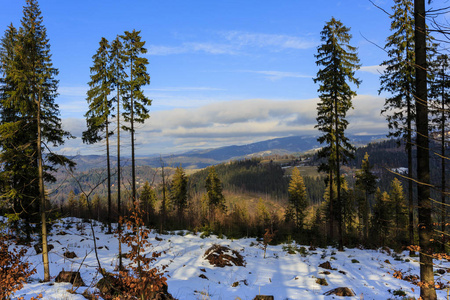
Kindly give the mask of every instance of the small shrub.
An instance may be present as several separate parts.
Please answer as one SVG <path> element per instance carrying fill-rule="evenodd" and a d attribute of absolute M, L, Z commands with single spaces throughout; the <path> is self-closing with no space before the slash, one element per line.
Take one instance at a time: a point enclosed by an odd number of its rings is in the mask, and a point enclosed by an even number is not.
<path fill-rule="evenodd" d="M 300 248 L 295 245 L 290 243 L 290 244 L 282 246 L 283 251 L 287 252 L 289 254 L 297 254 L 295 253 L 300 252 Z"/>
<path fill-rule="evenodd" d="M 167 280 L 164 276 L 166 265 L 159 267 L 153 266 L 157 260 L 162 254 L 161 252 L 153 252 L 148 255 L 143 252 L 152 245 L 148 240 L 150 230 L 145 227 L 143 220 L 139 217 L 144 214 L 136 201 L 130 217 L 126 223 L 127 229 L 135 232 L 131 235 L 124 235 L 120 237 L 122 243 L 126 244 L 130 248 L 130 252 L 124 255 L 131 261 L 128 265 L 128 270 L 120 270 L 119 274 L 109 274 L 102 272 L 105 282 L 103 283 L 104 289 L 101 289 L 101 296 L 105 299 L 114 299 L 116 295 L 114 293 L 126 291 L 127 297 L 134 297 L 142 299 L 153 299 L 159 294 L 163 294 L 167 295 Z M 133 298 L 124 298 L 127 299 L 135 299 Z"/>
<path fill-rule="evenodd" d="M 271 233 L 269 228 L 266 228 L 265 231 L 265 233 L 263 237 L 263 242 L 264 258 L 266 257 L 266 253 L 267 247 L 271 241 L 272 241 L 275 236 L 276 232 L 273 232 Z"/>
<path fill-rule="evenodd" d="M 203 231 L 200 236 L 200 238 L 204 239 L 205 238 L 210 236 L 211 234 L 211 232 L 209 231 Z"/>
<path fill-rule="evenodd" d="M 307 247 L 302 246 L 301 248 L 300 246 L 299 252 L 302 256 L 306 256 L 308 253 L 307 249 L 305 248 Z"/>
<path fill-rule="evenodd" d="M 0 234 L 0 299 L 9 299 L 14 293 L 22 288 L 28 277 L 36 273 L 36 269 L 31 269 L 31 264 L 23 260 L 27 252 L 27 248 L 23 247 L 19 249 L 18 247 L 10 249 L 11 240 L 9 240 L 7 236 Z M 35 298 L 30 299 L 39 299 L 43 297 L 40 295 Z"/>
<path fill-rule="evenodd" d="M 406 296 L 406 292 L 404 290 L 400 289 L 396 290 L 394 290 L 392 294 L 395 296 Z"/>

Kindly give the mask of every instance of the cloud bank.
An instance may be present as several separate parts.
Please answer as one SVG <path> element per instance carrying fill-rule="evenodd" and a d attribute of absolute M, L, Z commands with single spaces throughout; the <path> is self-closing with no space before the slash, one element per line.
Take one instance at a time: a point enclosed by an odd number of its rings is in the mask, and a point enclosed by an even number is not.
<path fill-rule="evenodd" d="M 232 55 L 240 54 L 246 48 L 264 48 L 273 51 L 279 51 L 289 49 L 301 50 L 315 47 L 317 42 L 302 37 L 279 34 L 271 34 L 255 33 L 240 31 L 228 31 L 214 34 L 212 38 L 213 42 L 208 41 L 192 42 L 184 42 L 177 46 L 155 45 L 148 46 L 148 55 L 170 55 L 190 53 L 203 53 L 217 55 L 221 54 Z"/>
<path fill-rule="evenodd" d="M 213 103 L 194 108 L 182 108 L 153 112 L 149 120 L 138 126 L 136 139 L 138 147 L 137 151 L 138 155 L 145 155 L 159 153 L 166 154 L 189 150 L 195 148 L 210 148 L 230 145 L 245 144 L 272 138 L 296 135 L 320 135 L 319 131 L 313 127 L 316 125 L 316 110 L 318 99 L 279 101 L 275 100 L 257 99 L 239 100 Z M 362 95 L 354 99 L 354 110 L 350 111 L 348 115 L 349 124 L 347 133 L 352 134 L 382 134 L 387 132 L 387 126 L 385 120 L 379 113 L 385 100 L 381 97 Z M 101 149 L 101 145 L 87 146 L 82 144 L 80 138 L 69 142 L 62 150 L 66 153 L 79 154 L 97 153 Z M 85 120 L 72 118 L 63 120 L 64 128 L 79 138 L 85 127 Z M 124 155 L 129 151 L 129 138 L 123 135 Z"/>

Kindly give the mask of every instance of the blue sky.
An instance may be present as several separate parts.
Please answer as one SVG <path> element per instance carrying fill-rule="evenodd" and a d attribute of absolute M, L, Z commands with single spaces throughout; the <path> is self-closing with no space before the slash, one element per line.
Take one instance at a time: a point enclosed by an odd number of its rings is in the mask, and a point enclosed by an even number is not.
<path fill-rule="evenodd" d="M 387 131 L 386 123 L 380 113 L 384 100 L 378 93 L 379 83 L 377 67 L 385 58 L 384 52 L 365 39 L 382 46 L 389 33 L 389 17 L 366 0 L 334 1 L 330 0 L 302 1 L 295 0 L 197 1 L 176 0 L 172 1 L 136 0 L 123 1 L 89 0 L 68 1 L 54 0 L 39 0 L 40 5 L 51 46 L 54 66 L 59 69 L 59 103 L 64 126 L 78 137 L 85 128 L 83 116 L 87 109 L 85 97 L 92 57 L 102 36 L 110 40 L 127 30 L 139 29 L 147 46 L 151 84 L 144 88 L 146 95 L 153 100 L 150 110 L 151 119 L 139 127 L 137 138 L 139 155 L 177 152 L 195 148 L 206 148 L 237 144 L 244 144 L 271 138 L 293 135 L 317 135 L 315 123 L 318 86 L 312 80 L 318 70 L 314 56 L 320 43 L 320 33 L 325 23 L 333 16 L 350 28 L 353 36 L 351 44 L 357 46 L 363 68 L 356 74 L 363 80 L 354 103 L 355 109 L 349 116 L 349 134 L 382 133 Z M 25 0 L 0 0 L 0 29 L 3 33 L 10 22 L 19 27 Z M 79 138 L 69 141 L 60 151 L 66 154 L 89 154 L 102 152 L 103 145 L 85 146 Z M 384 0 L 375 2 L 389 11 L 392 1 Z"/>

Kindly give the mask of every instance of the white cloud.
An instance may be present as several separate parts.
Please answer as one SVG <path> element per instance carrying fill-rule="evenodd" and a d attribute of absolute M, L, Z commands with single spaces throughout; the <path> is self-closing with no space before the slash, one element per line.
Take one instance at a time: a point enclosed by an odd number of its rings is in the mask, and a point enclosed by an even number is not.
<path fill-rule="evenodd" d="M 169 46 L 151 45 L 148 47 L 148 51 L 147 54 L 152 55 L 163 55 L 180 54 L 188 52 L 188 48 L 187 50 L 186 47 L 182 46 L 175 47 Z"/>
<path fill-rule="evenodd" d="M 209 87 L 170 87 L 154 88 L 148 87 L 150 88 L 144 88 L 145 91 L 149 91 L 168 92 L 181 92 L 200 91 L 223 91 L 224 89 L 215 88 Z"/>
<path fill-rule="evenodd" d="M 224 44 L 211 43 L 207 42 L 192 42 L 188 43 L 184 43 L 179 46 L 166 46 L 150 45 L 147 53 L 150 55 L 168 55 L 190 53 L 196 53 L 219 54 L 227 54 L 232 55 L 237 53 L 233 46 Z"/>
<path fill-rule="evenodd" d="M 360 67 L 359 71 L 363 72 L 367 72 L 372 74 L 379 75 L 383 74 L 383 73 L 386 68 L 385 66 L 375 65 L 371 66 L 364 66 Z"/>
<path fill-rule="evenodd" d="M 86 97 L 86 95 L 88 88 L 87 86 L 79 87 L 66 87 L 62 86 L 64 87 L 58 87 L 58 93 L 62 96 L 69 96 Z"/>
<path fill-rule="evenodd" d="M 218 42 L 203 41 L 199 42 L 185 42 L 177 46 L 151 45 L 148 48 L 148 55 L 169 55 L 189 53 L 225 54 L 230 55 L 242 54 L 245 47 L 268 48 L 273 51 L 278 51 L 288 49 L 294 49 L 299 50 L 313 48 L 318 44 L 311 40 L 295 36 L 280 34 L 273 34 L 255 33 L 236 31 L 231 31 L 227 32 L 222 32 L 213 36 L 213 40 Z"/>
<path fill-rule="evenodd" d="M 276 71 L 254 71 L 246 70 L 242 72 L 244 72 L 260 74 L 265 75 L 266 78 L 273 81 L 282 79 L 287 78 L 312 78 L 313 76 L 301 74 L 301 73 L 292 72 Z"/>
<path fill-rule="evenodd" d="M 295 36 L 286 35 L 280 34 L 275 34 L 253 33 L 237 31 L 232 31 L 224 33 L 225 38 L 231 42 L 242 46 L 265 47 L 274 47 L 284 49 L 307 49 L 316 46 L 316 43 L 306 39 Z"/>

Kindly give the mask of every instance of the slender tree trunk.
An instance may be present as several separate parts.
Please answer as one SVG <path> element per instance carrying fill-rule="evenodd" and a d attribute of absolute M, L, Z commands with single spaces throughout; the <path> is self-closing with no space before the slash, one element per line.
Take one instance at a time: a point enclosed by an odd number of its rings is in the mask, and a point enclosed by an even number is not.
<path fill-rule="evenodd" d="M 39 185 L 40 207 L 41 222 L 42 244 L 42 254 L 44 270 L 44 282 L 50 281 L 50 272 L 49 267 L 48 248 L 47 233 L 46 222 L 46 204 L 45 197 L 44 178 L 42 157 L 41 122 L 41 93 L 39 89 L 39 93 L 37 103 L 37 144 L 38 166 Z"/>
<path fill-rule="evenodd" d="M 131 137 L 131 152 L 132 158 L 131 156 L 132 162 L 132 200 L 133 202 L 137 200 L 136 197 L 136 185 L 135 164 L 135 146 L 134 141 L 135 143 L 134 132 L 134 110 L 133 89 L 133 71 L 132 69 L 133 61 L 131 58 L 130 67 L 130 83 L 131 81 L 130 90 L 130 115 Z"/>
<path fill-rule="evenodd" d="M 409 227 L 408 225 L 409 233 L 409 245 L 414 245 L 414 210 L 413 189 L 413 165 L 412 163 L 413 159 L 412 154 L 412 129 L 411 114 L 412 116 L 411 107 L 411 102 L 410 91 L 407 91 L 407 142 L 406 146 L 408 159 L 408 193 Z M 416 251 L 410 251 L 410 254 L 414 254 Z"/>
<path fill-rule="evenodd" d="M 342 209 L 343 211 L 343 206 L 341 196 L 341 189 L 340 166 L 339 146 L 338 129 L 339 131 L 338 103 L 336 97 L 334 101 L 335 125 L 335 135 L 336 167 L 337 198 L 338 208 L 338 213 L 339 217 L 338 221 L 339 243 L 338 249 L 343 252 L 343 214 Z"/>
<path fill-rule="evenodd" d="M 368 203 L 369 197 L 367 189 L 365 192 L 365 201 L 364 216 L 364 240 L 367 244 L 368 240 L 368 236 L 369 218 L 369 201 Z"/>
<path fill-rule="evenodd" d="M 445 79 L 445 75 L 443 71 L 442 76 L 443 85 L 442 83 L 442 89 L 441 126 L 441 201 L 442 205 L 441 216 L 442 245 L 442 253 L 446 253 L 446 246 L 445 248 L 446 240 L 446 233 L 445 235 L 446 227 L 446 214 L 447 210 L 446 205 L 446 193 L 445 195 L 446 187 L 446 174 L 445 170 L 446 166 L 445 151 L 445 103 L 446 98 L 445 93 L 444 86 L 446 82 Z"/>
<path fill-rule="evenodd" d="M 408 230 L 409 232 L 409 245 L 414 245 L 414 209 L 413 186 L 413 165 L 412 146 L 413 148 L 412 139 L 412 100 L 412 96 L 411 98 L 412 90 L 411 81 L 405 83 L 407 88 L 406 92 L 407 112 L 406 121 L 407 119 L 407 135 L 406 148 L 408 159 L 408 200 L 409 222 Z M 412 59 L 408 54 L 410 46 L 408 38 L 406 42 L 405 52 L 405 56 L 408 61 Z M 415 254 L 415 251 L 410 250 L 410 255 Z M 405 19 L 407 19 L 407 11 L 405 11 Z M 412 66 L 410 64 L 410 70 L 412 75 Z"/>
<path fill-rule="evenodd" d="M 159 159 L 161 160 L 162 176 L 163 189 L 162 191 L 163 195 L 161 213 L 161 227 L 160 232 L 161 234 L 164 227 L 165 227 L 166 211 L 166 191 L 165 172 L 164 163 L 162 159 L 162 158 Z"/>
<path fill-rule="evenodd" d="M 330 203 L 329 210 L 330 215 L 329 224 L 329 235 L 330 241 L 334 241 L 334 210 L 333 201 L 334 203 L 333 196 L 333 186 L 332 188 L 333 182 L 333 175 L 331 166 L 330 165 L 329 176 L 329 199 Z"/>
<path fill-rule="evenodd" d="M 106 141 L 107 161 L 107 201 L 108 209 L 107 216 L 108 230 L 108 234 L 112 234 L 112 229 L 111 222 L 112 224 L 111 215 L 111 180 L 110 159 L 109 138 L 109 134 L 108 119 L 106 121 Z"/>
<path fill-rule="evenodd" d="M 430 180 L 429 159 L 428 120 L 427 85 L 427 68 L 426 45 L 426 37 L 425 4 L 424 0 L 414 0 L 414 7 L 415 31 L 415 51 L 416 73 L 416 113 L 417 141 L 417 177 L 418 183 L 419 231 L 419 245 L 421 249 L 420 256 L 420 276 L 422 285 L 420 292 L 421 299 L 433 300 L 437 299 L 434 285 L 433 262 L 432 256 L 433 252 L 431 241 L 433 228 L 432 228 L 430 191 L 429 184 Z"/>
<path fill-rule="evenodd" d="M 118 220 L 118 233 L 119 237 L 118 241 L 119 243 L 118 247 L 119 255 L 119 270 L 122 270 L 123 265 L 122 264 L 122 252 L 120 238 L 121 240 L 121 228 L 120 219 L 122 215 L 121 208 L 121 176 L 120 153 L 120 89 L 118 86 L 117 91 L 117 174 L 118 178 L 117 187 L 118 191 L 117 198 Z"/>

